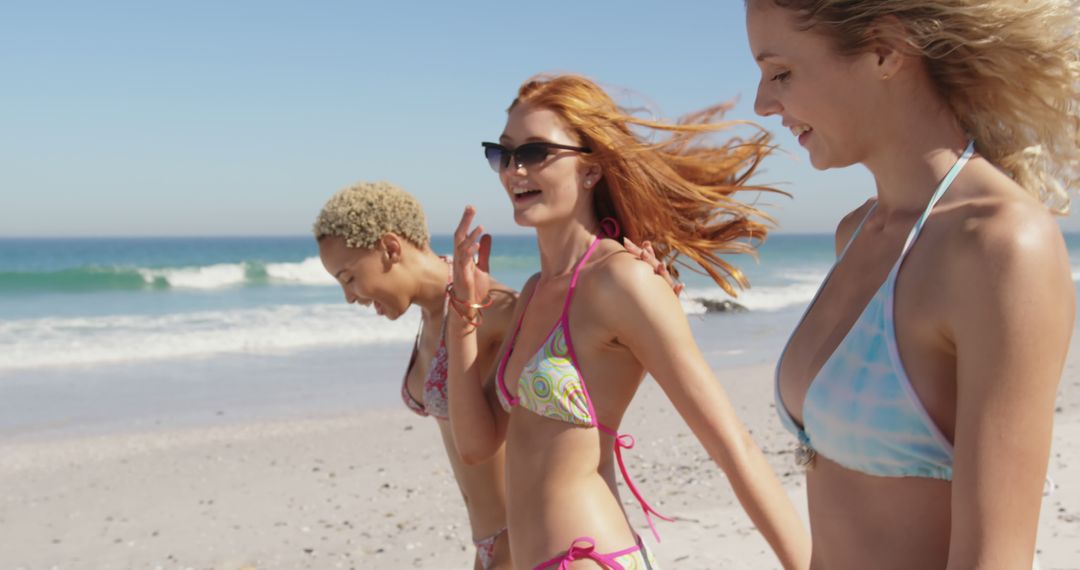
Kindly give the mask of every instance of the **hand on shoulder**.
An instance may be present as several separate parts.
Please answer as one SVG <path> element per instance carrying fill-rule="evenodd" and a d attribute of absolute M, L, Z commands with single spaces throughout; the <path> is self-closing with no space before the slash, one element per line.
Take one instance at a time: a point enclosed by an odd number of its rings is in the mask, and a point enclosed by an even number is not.
<path fill-rule="evenodd" d="M 610 242 L 588 269 L 588 276 L 579 281 L 579 288 L 584 288 L 582 295 L 591 306 L 595 307 L 598 317 L 610 322 L 615 330 L 643 325 L 639 321 L 643 317 L 651 321 L 659 314 L 668 314 L 683 318 L 681 307 L 671 285 L 651 265 L 640 260 L 615 242 Z"/>

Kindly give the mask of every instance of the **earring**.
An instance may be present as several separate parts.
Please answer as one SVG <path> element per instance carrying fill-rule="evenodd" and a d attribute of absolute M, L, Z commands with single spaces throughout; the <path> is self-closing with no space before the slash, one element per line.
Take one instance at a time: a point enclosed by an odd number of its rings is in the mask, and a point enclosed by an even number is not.
<path fill-rule="evenodd" d="M 886 73 L 882 75 L 881 79 L 884 80 L 888 80 L 890 76 L 888 73 Z"/>

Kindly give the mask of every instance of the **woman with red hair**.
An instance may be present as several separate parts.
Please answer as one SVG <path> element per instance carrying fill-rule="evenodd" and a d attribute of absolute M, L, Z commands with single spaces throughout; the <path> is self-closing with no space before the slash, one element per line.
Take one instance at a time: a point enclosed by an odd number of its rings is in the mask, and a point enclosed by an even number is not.
<path fill-rule="evenodd" d="M 468 207 L 455 234 L 454 278 L 447 338 L 450 361 L 450 411 L 455 442 L 465 462 L 482 462 L 506 441 L 509 533 L 514 562 L 524 568 L 568 568 L 578 559 L 607 568 L 655 568 L 655 563 L 627 520 L 616 490 L 616 466 L 652 524 L 653 511 L 630 478 L 621 452 L 633 446 L 633 437 L 617 432 L 621 420 L 647 371 L 653 376 L 711 456 L 728 476 L 736 495 L 786 568 L 805 568 L 809 558 L 809 540 L 787 496 L 697 348 L 681 306 L 668 283 L 624 248 L 622 240 L 649 241 L 670 271 L 677 255 L 689 258 L 729 291 L 746 283 L 741 273 L 717 255 L 746 252 L 767 233 L 759 212 L 732 197 L 737 190 L 767 190 L 745 184 L 770 147 L 763 131 L 748 141 L 733 139 L 722 145 L 711 144 L 706 136 L 729 126 L 716 121 L 724 107 L 711 107 L 676 124 L 638 119 L 620 109 L 600 87 L 583 77 L 565 75 L 527 81 L 510 107 L 506 125 L 498 143 L 484 143 L 486 155 L 513 204 L 516 223 L 536 229 L 542 269 L 525 284 L 512 318 L 518 324 L 504 342 L 493 391 L 484 392 L 485 371 L 477 365 L 476 328 L 488 298 L 490 240 L 479 226 L 469 231 L 476 211 Z M 634 132 L 645 128 L 671 135 L 661 142 L 648 142 Z"/>

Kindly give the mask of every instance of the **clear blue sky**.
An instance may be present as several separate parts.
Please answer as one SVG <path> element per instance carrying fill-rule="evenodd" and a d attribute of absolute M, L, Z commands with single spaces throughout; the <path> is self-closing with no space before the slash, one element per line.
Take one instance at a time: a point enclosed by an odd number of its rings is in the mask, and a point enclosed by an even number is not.
<path fill-rule="evenodd" d="M 5 2 L 0 14 L 0 236 L 261 235 L 304 235 L 323 202 L 336 190 L 357 180 L 387 179 L 403 186 L 422 199 L 434 233 L 449 233 L 466 202 L 478 205 L 483 224 L 494 233 L 518 232 L 499 184 L 482 159 L 479 141 L 497 138 L 517 85 L 537 72 L 572 71 L 643 95 L 664 116 L 673 117 L 719 101 L 741 98 L 730 118 L 749 119 L 757 73 L 746 44 L 742 1 L 698 2 L 375 2 Z M 792 154 L 774 158 L 759 181 L 784 184 L 796 199 L 769 198 L 784 231 L 831 231 L 840 216 L 873 193 L 871 179 L 860 167 L 830 172 L 815 172 L 789 133 L 773 117 L 761 121 Z M 1080 229 L 1074 218 L 1064 227 Z"/>

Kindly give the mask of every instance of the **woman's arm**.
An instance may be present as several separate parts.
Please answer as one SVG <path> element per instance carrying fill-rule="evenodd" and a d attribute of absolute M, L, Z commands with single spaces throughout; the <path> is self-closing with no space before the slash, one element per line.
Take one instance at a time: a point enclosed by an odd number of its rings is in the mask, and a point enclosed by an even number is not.
<path fill-rule="evenodd" d="M 494 450 L 481 449 L 479 455 L 488 456 L 496 452 L 504 440 L 509 416 L 503 409 L 498 399 L 496 375 L 502 354 L 518 315 L 518 293 L 497 283 L 490 293 L 493 303 L 491 307 L 483 310 L 483 317 L 478 333 L 478 361 L 480 370 L 488 370 L 483 387 L 483 392 L 494 415 L 495 427 L 495 436 L 494 440 L 497 444 Z"/>
<path fill-rule="evenodd" d="M 742 506 L 776 553 L 785 568 L 808 568 L 810 556 L 810 539 L 789 498 L 758 447 L 736 415 L 734 408 L 697 347 L 682 309 L 670 286 L 645 264 L 634 261 L 629 255 L 614 255 L 596 282 L 605 294 L 593 297 L 605 323 L 610 323 L 620 344 L 626 345 L 656 380 L 708 453 L 727 475 Z"/>
<path fill-rule="evenodd" d="M 946 295 L 949 302 L 945 334 L 955 346 L 957 365 L 957 398 L 949 569 L 1029 568 L 1034 557 L 1036 532 L 1051 438 L 1055 396 L 1073 328 L 1075 297 L 1066 249 L 1055 221 L 1045 211 L 1033 213 L 1027 205 L 1006 207 L 1018 211 L 1004 212 L 968 229 L 950 245 Z"/>
<path fill-rule="evenodd" d="M 479 340 L 475 321 L 483 318 L 482 310 L 471 308 L 468 304 L 480 304 L 490 293 L 490 277 L 488 273 L 488 262 L 491 244 L 490 235 L 481 239 L 482 226 L 469 231 L 476 209 L 468 206 L 454 235 L 454 280 L 451 301 L 452 306 L 448 316 L 446 335 L 448 362 L 448 380 L 450 424 L 456 448 L 463 462 L 470 465 L 486 461 L 501 447 L 505 434 L 505 415 L 496 400 L 488 397 L 493 394 L 488 372 L 480 355 L 481 350 L 488 350 L 496 344 L 491 339 L 486 343 Z M 479 261 L 473 260 L 479 252 Z"/>

